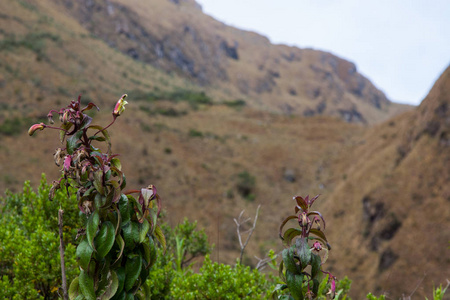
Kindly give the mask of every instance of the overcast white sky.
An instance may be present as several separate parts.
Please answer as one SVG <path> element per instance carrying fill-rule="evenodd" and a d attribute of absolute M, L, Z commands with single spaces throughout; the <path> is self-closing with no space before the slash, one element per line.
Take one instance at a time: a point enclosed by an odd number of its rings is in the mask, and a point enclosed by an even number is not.
<path fill-rule="evenodd" d="M 273 43 L 297 46 L 301 48 L 312 48 L 328 51 L 355 63 L 359 71 L 366 76 L 393 101 L 418 105 L 427 94 L 435 81 L 450 63 L 450 0 L 196 0 L 203 8 L 204 12 L 229 25 L 243 29 L 255 31 L 268 37 Z"/>

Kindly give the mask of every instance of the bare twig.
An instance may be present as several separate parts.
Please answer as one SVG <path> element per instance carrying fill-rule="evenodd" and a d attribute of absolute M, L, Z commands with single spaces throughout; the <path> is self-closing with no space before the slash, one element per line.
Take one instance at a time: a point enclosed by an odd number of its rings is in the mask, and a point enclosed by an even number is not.
<path fill-rule="evenodd" d="M 237 227 L 237 231 L 240 247 L 241 249 L 239 262 L 242 263 L 243 254 L 245 249 L 256 226 L 257 218 L 258 218 L 259 210 L 261 205 L 260 204 L 257 208 L 255 217 L 253 223 L 252 227 L 248 230 L 244 232 L 241 232 L 241 226 L 251 220 L 252 219 L 248 218 L 244 220 L 242 220 L 242 216 L 245 210 L 241 211 L 241 212 L 238 218 L 239 219 L 234 219 L 234 223 L 235 222 Z M 242 240 L 242 235 L 248 233 L 248 235 L 244 243 Z"/>
<path fill-rule="evenodd" d="M 407 296 L 403 295 L 402 296 L 402 300 L 411 300 L 412 295 L 413 296 L 417 289 L 419 287 L 426 276 L 426 274 L 424 274 L 422 278 L 419 280 L 411 294 Z"/>
<path fill-rule="evenodd" d="M 62 282 L 63 298 L 64 300 L 68 300 L 69 299 L 68 294 L 67 281 L 65 271 L 65 263 L 64 256 L 65 248 L 63 238 L 63 215 L 64 211 L 60 208 L 58 212 L 58 223 L 59 227 L 60 245 L 59 249 L 60 251 L 61 270 Z"/>

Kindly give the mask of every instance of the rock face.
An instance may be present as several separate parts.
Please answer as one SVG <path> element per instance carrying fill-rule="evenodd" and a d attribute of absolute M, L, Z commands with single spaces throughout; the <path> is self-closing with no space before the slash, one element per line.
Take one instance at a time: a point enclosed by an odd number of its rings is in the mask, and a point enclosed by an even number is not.
<path fill-rule="evenodd" d="M 450 277 L 450 261 L 446 253 L 450 239 L 450 149 L 449 142 L 450 114 L 448 108 L 450 104 L 450 66 L 441 76 L 428 95 L 416 110 L 397 117 L 371 129 L 366 135 L 365 142 L 356 145 L 347 158 L 348 165 L 347 178 L 338 184 L 327 207 L 330 216 L 342 206 L 347 213 L 334 214 L 329 223 L 327 236 L 334 236 L 334 250 L 331 262 L 338 273 L 347 275 L 354 280 L 354 284 L 362 291 L 373 291 L 386 294 L 395 299 L 412 293 L 423 276 L 424 279 L 415 293 L 415 297 L 431 296 L 431 286 L 443 283 Z M 355 294 L 356 298 L 363 298 L 364 294 Z M 366 274 L 364 278 L 357 275 L 362 273 Z M 364 224 L 357 227 L 353 224 Z"/>
<path fill-rule="evenodd" d="M 374 123 L 383 120 L 407 107 L 391 103 L 382 92 L 358 72 L 354 64 L 326 52 L 271 44 L 268 39 L 255 33 L 240 30 L 225 25 L 204 14 L 198 4 L 191 0 L 157 0 L 150 3 L 134 0 L 89 0 L 77 1 L 53 0 L 61 5 L 86 28 L 93 34 L 115 48 L 137 60 L 149 63 L 168 72 L 176 72 L 207 88 L 213 86 L 223 91 L 221 98 L 244 98 L 248 104 L 263 109 L 282 113 L 308 116 L 319 115 L 333 115 L 349 122 Z"/>

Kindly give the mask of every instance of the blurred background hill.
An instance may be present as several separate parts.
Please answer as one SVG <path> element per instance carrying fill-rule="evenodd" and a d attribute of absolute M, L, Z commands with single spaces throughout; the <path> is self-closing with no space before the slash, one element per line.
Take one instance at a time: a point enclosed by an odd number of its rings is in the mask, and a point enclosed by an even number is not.
<path fill-rule="evenodd" d="M 120 153 L 129 188 L 152 184 L 158 188 L 170 224 L 177 225 L 185 216 L 205 227 L 215 249 L 211 258 L 232 264 L 239 255 L 239 246 L 233 220 L 243 208 L 252 217 L 258 204 L 262 205 L 257 228 L 246 252 L 245 263 L 255 265 L 254 255 L 265 256 L 269 249 L 281 250 L 277 229 L 282 219 L 293 212 L 291 196 L 323 194 L 315 204 L 326 215 L 328 236 L 333 247 L 330 257 L 330 269 L 341 277 L 347 275 L 354 281 L 352 291 L 357 299 L 369 292 L 385 292 L 393 298 L 412 292 L 421 278 L 426 276 L 415 294 L 423 295 L 450 276 L 449 232 L 450 218 L 450 118 L 449 114 L 450 70 L 446 70 L 419 107 L 394 103 L 357 70 L 355 64 L 326 52 L 272 44 L 264 36 L 227 26 L 204 14 L 196 1 L 156 0 L 149 1 L 49 0 L 38 1 L 8 0 L 0 2 L 0 168 L 0 189 L 17 191 L 29 178 L 36 187 L 43 171 L 50 180 L 59 176 L 52 159 L 53 150 L 58 147 L 57 133 L 47 129 L 31 139 L 26 131 L 32 123 L 44 121 L 48 110 L 62 107 L 80 94 L 84 103 L 95 102 L 102 110 L 95 115 L 102 124 L 107 124 L 114 104 L 123 93 L 128 93 L 130 105 L 111 132 L 114 152 Z"/>

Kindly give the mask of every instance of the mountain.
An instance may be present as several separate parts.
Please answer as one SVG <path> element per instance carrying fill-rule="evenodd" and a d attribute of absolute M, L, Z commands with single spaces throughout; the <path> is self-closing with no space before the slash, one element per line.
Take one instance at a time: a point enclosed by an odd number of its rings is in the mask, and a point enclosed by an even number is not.
<path fill-rule="evenodd" d="M 390 102 L 383 93 L 357 71 L 355 64 L 326 52 L 271 44 L 267 38 L 252 32 L 240 30 L 223 24 L 204 14 L 196 1 L 182 1 L 154 0 L 150 2 L 120 0 L 116 1 L 93 0 L 75 1 L 54 0 L 64 12 L 73 17 L 92 34 L 123 53 L 168 72 L 175 72 L 201 85 L 208 91 L 215 90 L 216 97 L 226 99 L 243 99 L 253 107 L 273 112 L 308 116 L 317 115 L 327 115 L 336 116 L 351 122 L 377 123 L 409 107 Z"/>
<path fill-rule="evenodd" d="M 227 26 L 203 14 L 196 2 L 185 0 L 119 1 L 6 0 L 0 2 L 0 190 L 18 191 L 26 180 L 37 186 L 42 172 L 46 172 L 48 181 L 58 178 L 59 172 L 53 161 L 54 148 L 60 147 L 57 132 L 47 129 L 30 138 L 26 131 L 32 123 L 46 122 L 47 111 L 65 106 L 81 93 L 83 104 L 94 102 L 101 108 L 101 112 L 92 112 L 97 124 L 109 124 L 113 106 L 122 93 L 128 93 L 129 104 L 125 112 L 110 129 L 114 152 L 119 153 L 129 189 L 154 184 L 162 198 L 166 221 L 173 226 L 187 217 L 205 228 L 215 248 L 212 259 L 233 264 L 240 252 L 234 220 L 244 208 L 245 215 L 253 217 L 257 206 L 262 204 L 256 230 L 245 252 L 244 263 L 256 265 L 255 256 L 264 257 L 270 249 L 280 250 L 282 246 L 277 234 L 280 222 L 293 212 L 292 196 L 323 194 L 315 204 L 327 221 L 327 234 L 333 247 L 328 265 L 341 277 L 347 275 L 354 280 L 352 292 L 359 296 L 376 289 L 389 291 L 390 295 L 409 294 L 425 269 L 414 262 L 422 262 L 428 274 L 416 293 L 430 293 L 433 282 L 437 284 L 448 278 L 448 208 L 448 69 L 419 108 L 414 109 L 392 103 L 347 61 L 325 52 L 273 44 L 260 35 Z M 410 111 L 392 117 L 404 109 Z"/>
<path fill-rule="evenodd" d="M 427 287 L 443 282 L 450 277 L 449 243 L 450 239 L 450 139 L 450 66 L 440 77 L 419 107 L 415 110 L 390 120 L 367 131 L 360 143 L 348 154 L 347 159 L 340 157 L 349 167 L 344 178 L 336 187 L 326 205 L 325 214 L 333 217 L 329 221 L 329 235 L 333 237 L 336 250 L 331 261 L 340 274 L 350 276 L 361 290 L 373 290 L 379 293 L 385 292 L 393 298 L 399 298 L 402 294 L 409 295 L 418 287 L 414 297 L 423 297 Z"/>

